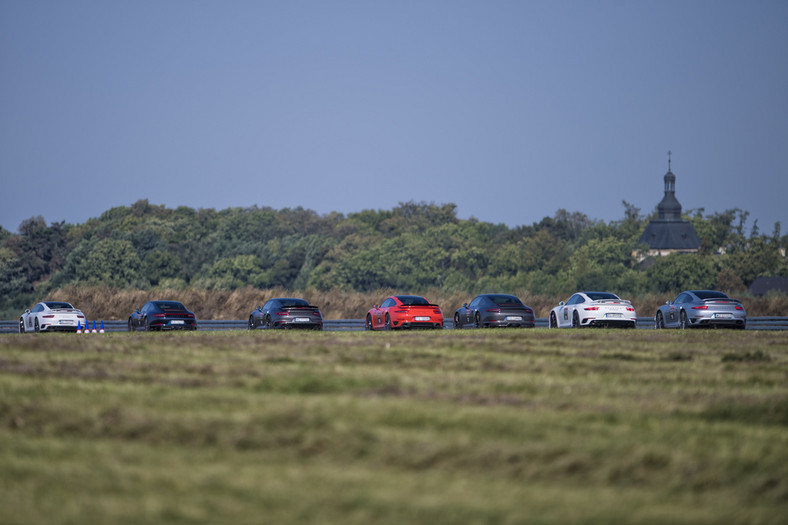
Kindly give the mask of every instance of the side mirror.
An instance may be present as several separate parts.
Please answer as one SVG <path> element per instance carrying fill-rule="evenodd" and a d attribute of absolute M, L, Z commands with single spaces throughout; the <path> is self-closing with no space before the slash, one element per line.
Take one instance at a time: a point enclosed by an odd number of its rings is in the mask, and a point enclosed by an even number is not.
<path fill-rule="evenodd" d="M 564 301 L 560 301 L 559 304 L 559 306 L 564 306 L 565 304 L 565 302 Z"/>
<path fill-rule="evenodd" d="M 464 303 L 463 306 L 463 307 L 467 309 L 468 307 L 469 309 L 469 307 L 468 303 Z"/>
<path fill-rule="evenodd" d="M 28 310 L 27 308 L 25 311 L 26 314 L 29 314 L 30 312 L 29 308 Z"/>
<path fill-rule="evenodd" d="M 141 313 L 139 308 L 138 307 L 135 311 L 135 313 L 139 314 L 140 313 Z"/>
<path fill-rule="evenodd" d="M 668 299 L 665 304 L 668 305 L 672 304 L 671 303 L 670 299 L 669 301 Z"/>
<path fill-rule="evenodd" d="M 373 309 L 377 309 L 381 306 L 377 304 L 374 304 L 373 307 Z"/>

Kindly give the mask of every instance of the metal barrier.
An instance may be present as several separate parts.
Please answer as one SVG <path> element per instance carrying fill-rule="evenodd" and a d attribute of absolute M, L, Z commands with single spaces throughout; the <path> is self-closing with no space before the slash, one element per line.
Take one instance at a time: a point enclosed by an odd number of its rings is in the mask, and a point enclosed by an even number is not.
<path fill-rule="evenodd" d="M 748 317 L 747 322 L 747 330 L 788 330 L 788 317 L 772 317 Z M 198 320 L 198 330 L 209 331 L 247 330 L 247 320 Z M 364 327 L 364 319 L 350 319 L 330 320 L 326 319 L 324 323 L 324 331 L 362 331 Z M 103 321 L 105 332 L 128 332 L 127 321 L 115 320 Z M 5 320 L 0 322 L 0 334 L 18 333 L 18 320 Z M 637 329 L 654 329 L 654 319 L 650 317 L 638 317 L 637 324 Z M 536 318 L 535 328 L 548 328 L 548 322 L 546 318 Z M 453 323 L 451 319 L 446 319 L 444 323 L 444 329 L 453 329 Z M 93 324 L 90 320 L 89 324 L 92 329 Z M 102 322 L 97 320 L 97 327 Z"/>

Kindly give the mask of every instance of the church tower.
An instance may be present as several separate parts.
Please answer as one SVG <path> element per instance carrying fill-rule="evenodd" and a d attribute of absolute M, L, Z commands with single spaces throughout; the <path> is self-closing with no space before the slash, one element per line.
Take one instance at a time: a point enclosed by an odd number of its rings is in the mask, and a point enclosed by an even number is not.
<path fill-rule="evenodd" d="M 671 169 L 671 160 L 669 151 L 668 166 L 668 171 L 664 176 L 664 195 L 657 207 L 658 218 L 651 220 L 639 239 L 638 244 L 646 244 L 650 247 L 647 255 L 652 256 L 667 255 L 674 252 L 697 252 L 700 245 L 700 240 L 691 223 L 681 217 L 682 207 L 675 195 L 676 178 Z"/>

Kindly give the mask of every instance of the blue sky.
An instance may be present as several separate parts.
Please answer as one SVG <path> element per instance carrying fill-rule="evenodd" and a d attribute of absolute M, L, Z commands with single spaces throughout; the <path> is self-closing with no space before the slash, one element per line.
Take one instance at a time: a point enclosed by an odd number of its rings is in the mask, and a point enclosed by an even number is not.
<path fill-rule="evenodd" d="M 672 151 L 678 198 L 685 210 L 705 207 L 706 213 L 741 207 L 769 234 L 777 220 L 788 228 L 788 1 L 568 1 L 144 1 L 0 1 L 0 225 L 13 232 L 25 218 L 41 215 L 48 222 L 78 223 L 139 199 L 171 207 L 216 208 L 259 206 L 309 208 L 321 213 L 387 209 L 409 200 L 458 204 L 458 216 L 514 226 L 536 222 L 562 208 L 606 221 L 622 219 L 624 199 L 648 214 L 662 197 L 668 150 Z"/>

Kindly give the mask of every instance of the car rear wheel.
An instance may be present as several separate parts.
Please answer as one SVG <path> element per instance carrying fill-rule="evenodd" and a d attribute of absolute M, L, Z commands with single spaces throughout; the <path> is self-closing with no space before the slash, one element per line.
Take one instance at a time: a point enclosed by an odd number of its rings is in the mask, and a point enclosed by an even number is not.
<path fill-rule="evenodd" d="M 656 329 L 663 329 L 665 328 L 664 324 L 664 320 L 662 315 L 659 311 L 656 316 L 656 321 L 655 323 Z"/>
<path fill-rule="evenodd" d="M 129 319 L 128 322 L 128 330 L 129 332 L 133 332 L 135 331 L 135 327 L 131 319 Z"/>
<path fill-rule="evenodd" d="M 392 328 L 391 320 L 389 315 L 387 314 L 386 313 L 384 328 L 385 326 L 385 330 L 391 330 Z"/>
<path fill-rule="evenodd" d="M 557 328 L 557 321 L 556 316 L 554 312 L 551 312 L 549 322 L 549 327 L 552 328 Z"/>
<path fill-rule="evenodd" d="M 40 327 L 38 319 L 36 318 L 34 321 L 34 331 L 36 332 L 40 332 Z"/>
<path fill-rule="evenodd" d="M 475 327 L 477 328 L 481 328 L 482 326 L 481 321 L 481 317 L 479 312 L 476 312 L 475 317 Z"/>
<path fill-rule="evenodd" d="M 272 328 L 272 320 L 270 315 L 267 315 L 265 319 L 265 326 L 267 329 Z"/>
<path fill-rule="evenodd" d="M 573 314 L 572 323 L 572 327 L 575 328 L 579 328 L 580 326 L 580 322 L 578 313 L 575 311 Z"/>
<path fill-rule="evenodd" d="M 459 314 L 455 314 L 454 319 L 454 329 L 462 329 L 462 325 Z"/>
<path fill-rule="evenodd" d="M 680 323 L 679 325 L 680 329 L 685 329 L 688 327 L 688 323 L 686 313 L 682 310 L 680 313 Z"/>

